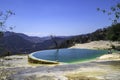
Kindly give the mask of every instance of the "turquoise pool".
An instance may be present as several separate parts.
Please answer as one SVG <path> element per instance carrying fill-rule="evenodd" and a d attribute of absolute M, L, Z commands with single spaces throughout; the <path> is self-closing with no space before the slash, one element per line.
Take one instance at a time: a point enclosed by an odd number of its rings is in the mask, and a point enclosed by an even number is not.
<path fill-rule="evenodd" d="M 60 50 L 55 49 L 53 50 L 47 50 L 39 51 L 31 53 L 31 56 L 37 59 L 46 60 L 51 61 L 55 61 L 67 63 L 75 62 L 89 60 L 89 59 L 93 59 L 107 53 L 107 50 L 97 50 L 83 49 L 58 49 Z"/>
<path fill-rule="evenodd" d="M 37 59 L 45 60 L 52 61 L 57 61 L 67 63 L 75 62 L 88 60 L 93 59 L 107 53 L 107 50 L 97 50 L 83 49 L 61 49 L 57 50 L 59 49 L 55 49 L 53 50 L 47 50 L 39 51 L 31 53 L 31 56 L 36 58 Z"/>

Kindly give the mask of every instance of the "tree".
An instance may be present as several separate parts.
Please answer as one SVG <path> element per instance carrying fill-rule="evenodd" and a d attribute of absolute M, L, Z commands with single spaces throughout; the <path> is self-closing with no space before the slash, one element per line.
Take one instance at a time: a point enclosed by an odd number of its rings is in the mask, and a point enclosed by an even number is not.
<path fill-rule="evenodd" d="M 115 5 L 110 7 L 109 10 L 98 8 L 97 9 L 97 10 L 102 12 L 108 15 L 110 20 L 112 20 L 112 24 L 116 24 L 120 22 L 120 2 L 116 2 L 116 4 Z M 115 1 L 116 0 L 114 0 L 114 1 Z M 112 18 L 112 16 L 113 16 L 113 17 Z"/>
<path fill-rule="evenodd" d="M 57 49 L 55 53 L 55 60 L 58 61 L 58 56 L 59 50 L 59 46 L 54 36 L 52 35 L 50 36 L 53 42 L 54 42 Z"/>
<path fill-rule="evenodd" d="M 14 13 L 10 10 L 5 11 L 5 12 L 0 10 L 0 40 L 3 35 L 3 32 L 8 30 L 7 27 L 6 23 L 9 17 L 13 15 L 15 15 L 15 13 Z M 5 48 L 2 47 L 4 46 L 0 46 L 0 51 L 4 51 L 2 52 L 6 51 L 5 52 L 7 51 L 9 53 Z M 9 27 L 10 30 L 14 29 L 12 28 L 14 27 Z"/>
<path fill-rule="evenodd" d="M 55 45 L 58 50 L 58 45 L 57 41 L 56 41 L 54 36 L 52 35 L 50 36 L 52 40 L 55 44 Z"/>
<path fill-rule="evenodd" d="M 3 36 L 3 31 L 6 31 L 6 26 L 7 28 L 6 23 L 7 21 L 10 16 L 15 15 L 15 13 L 14 13 L 10 10 L 4 12 L 0 10 L 0 37 Z M 10 27 L 8 28 L 12 29 L 14 28 Z"/>
<path fill-rule="evenodd" d="M 6 26 L 7 28 L 6 23 L 6 22 L 10 16 L 15 15 L 15 13 L 13 13 L 13 12 L 9 10 L 5 12 L 4 12 L 0 10 L 0 39 L 3 35 L 3 32 L 6 31 Z M 2 58 L 0 58 L 0 67 L 1 65 L 0 72 L 0 80 L 7 80 L 7 77 L 11 74 L 10 71 L 3 67 L 7 64 L 4 64 L 4 57 Z M 2 50 L 5 49 L 0 47 L 0 52 L 1 50 L 2 48 Z M 8 27 L 11 29 L 12 29 L 12 27 Z"/>
<path fill-rule="evenodd" d="M 120 1 L 115 2 L 117 1 L 115 0 L 114 0 L 115 4 L 115 5 L 110 7 L 109 10 L 105 9 L 103 9 L 97 8 L 98 11 L 101 11 L 109 16 L 109 18 L 112 22 L 112 27 L 109 28 L 107 32 L 107 35 L 106 36 L 109 41 L 110 39 L 110 43 L 112 47 L 113 49 L 114 47 L 112 46 L 114 46 L 111 42 L 111 40 L 114 41 L 118 40 L 119 42 L 120 40 L 119 36 L 120 38 L 120 29 L 119 31 L 120 27 L 120 23 L 119 25 L 120 21 Z"/>
<path fill-rule="evenodd" d="M 120 41 L 120 23 L 113 25 L 112 26 L 108 28 L 107 35 L 107 39 L 114 41 L 117 41 L 115 40 Z"/>

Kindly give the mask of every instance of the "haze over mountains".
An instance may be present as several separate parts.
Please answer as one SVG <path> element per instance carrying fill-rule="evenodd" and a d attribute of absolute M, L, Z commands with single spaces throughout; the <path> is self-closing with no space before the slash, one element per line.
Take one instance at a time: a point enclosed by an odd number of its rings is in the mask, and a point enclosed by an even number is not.
<path fill-rule="evenodd" d="M 52 39 L 48 36 L 49 37 L 42 37 L 30 36 L 26 35 L 22 33 L 19 33 L 11 32 L 8 31 L 4 33 L 4 37 L 12 36 L 13 35 L 17 35 L 23 38 L 24 39 L 29 41 L 33 43 L 39 43 L 45 41 L 43 40 L 47 40 Z"/>
<path fill-rule="evenodd" d="M 18 53 L 16 54 L 21 53 L 29 53 L 35 51 L 47 49 L 51 49 L 56 48 L 56 46 L 54 42 L 53 41 L 50 36 L 46 37 L 40 37 L 28 36 L 24 34 L 20 33 L 8 32 L 4 32 L 4 36 L 0 39 L 0 47 L 4 49 L 2 49 L 0 50 L 4 52 L 5 51 L 12 53 Z M 58 36 L 60 37 L 54 37 L 58 44 L 59 45 L 63 44 L 61 43 L 64 42 L 66 40 L 67 40 L 71 37 L 63 37 L 65 38 Z"/>

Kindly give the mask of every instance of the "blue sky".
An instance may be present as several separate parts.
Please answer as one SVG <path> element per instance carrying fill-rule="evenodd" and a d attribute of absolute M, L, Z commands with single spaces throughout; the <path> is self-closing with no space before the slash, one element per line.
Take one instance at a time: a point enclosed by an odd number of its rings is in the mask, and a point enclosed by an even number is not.
<path fill-rule="evenodd" d="M 76 35 L 88 33 L 95 31 L 97 29 L 105 27 L 111 25 L 111 21 L 108 20 L 108 16 L 97 11 L 96 9 L 99 7 L 103 9 L 107 9 L 112 5 L 114 5 L 114 1 L 112 0 L 0 0 L 0 10 L 4 11 L 7 10 L 12 10 L 16 15 L 9 18 L 7 25 L 11 25 L 16 26 L 13 30 L 14 32 L 23 33 L 34 36 L 47 36 L 51 35 L 62 36 Z"/>

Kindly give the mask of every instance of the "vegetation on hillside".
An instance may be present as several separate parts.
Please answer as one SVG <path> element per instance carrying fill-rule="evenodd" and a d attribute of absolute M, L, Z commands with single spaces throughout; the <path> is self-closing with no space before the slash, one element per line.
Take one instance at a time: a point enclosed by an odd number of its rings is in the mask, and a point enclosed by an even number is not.
<path fill-rule="evenodd" d="M 112 26 L 108 28 L 107 35 L 108 36 L 106 36 L 108 40 L 116 41 L 120 41 L 120 23 L 119 23 L 115 25 L 112 25 Z"/>
<path fill-rule="evenodd" d="M 116 24 L 115 24 L 106 28 L 96 30 L 95 32 L 90 33 L 76 36 L 71 37 L 71 38 L 63 43 L 62 47 L 69 47 L 75 44 L 76 43 L 84 43 L 94 41 L 104 40 L 113 41 L 120 41 L 120 23 Z"/>

